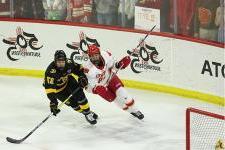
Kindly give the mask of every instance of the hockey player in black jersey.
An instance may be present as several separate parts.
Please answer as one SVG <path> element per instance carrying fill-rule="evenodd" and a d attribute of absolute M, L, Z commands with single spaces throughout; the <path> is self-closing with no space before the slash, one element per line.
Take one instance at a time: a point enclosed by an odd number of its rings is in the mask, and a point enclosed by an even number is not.
<path fill-rule="evenodd" d="M 50 109 L 52 113 L 56 116 L 60 111 L 60 109 L 58 109 L 58 100 L 63 101 L 68 98 L 68 96 L 72 94 L 74 90 L 78 89 L 71 97 L 69 101 L 67 101 L 66 105 L 71 107 L 76 111 L 81 113 L 85 115 L 86 120 L 91 124 L 96 124 L 97 122 L 96 120 L 98 116 L 92 111 L 90 109 L 88 101 L 83 91 L 83 89 L 88 83 L 88 82 L 84 73 L 83 73 L 81 65 L 74 63 L 70 60 L 66 58 L 66 53 L 62 50 L 57 50 L 55 53 L 54 57 L 54 61 L 50 63 L 50 64 L 45 72 L 44 85 L 47 96 L 49 98 L 50 102 Z M 75 77 L 75 76 L 78 76 L 78 83 Z"/>

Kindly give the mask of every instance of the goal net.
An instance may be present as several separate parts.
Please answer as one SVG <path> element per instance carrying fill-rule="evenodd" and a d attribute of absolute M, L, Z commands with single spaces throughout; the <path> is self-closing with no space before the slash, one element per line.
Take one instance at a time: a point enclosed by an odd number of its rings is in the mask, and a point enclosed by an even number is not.
<path fill-rule="evenodd" d="M 186 150 L 225 150 L 225 144 L 224 142 L 225 138 L 225 116 L 215 113 L 205 111 L 193 108 L 188 108 L 186 111 Z"/>

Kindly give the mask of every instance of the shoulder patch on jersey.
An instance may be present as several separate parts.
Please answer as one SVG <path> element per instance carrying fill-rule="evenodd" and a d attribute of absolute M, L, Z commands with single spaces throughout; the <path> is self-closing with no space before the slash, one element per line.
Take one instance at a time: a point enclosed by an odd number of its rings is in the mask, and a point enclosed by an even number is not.
<path fill-rule="evenodd" d="M 110 57 L 112 54 L 112 53 L 108 51 L 106 51 Z"/>
<path fill-rule="evenodd" d="M 56 73 L 56 69 L 51 69 L 50 72 L 51 73 L 53 74 Z"/>

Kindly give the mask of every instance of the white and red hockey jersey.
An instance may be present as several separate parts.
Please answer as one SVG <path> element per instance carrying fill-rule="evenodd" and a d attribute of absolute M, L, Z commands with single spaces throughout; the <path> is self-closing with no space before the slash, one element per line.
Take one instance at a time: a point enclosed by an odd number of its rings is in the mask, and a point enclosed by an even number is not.
<path fill-rule="evenodd" d="M 120 69 L 125 68 L 129 65 L 130 61 L 130 57 L 128 56 L 127 56 L 123 58 L 118 62 L 115 61 L 112 56 L 111 53 L 104 51 L 99 51 L 99 49 L 93 46 L 89 46 L 89 56 L 93 54 L 96 54 L 96 52 L 100 52 L 103 65 L 100 67 L 95 66 L 89 59 L 83 66 L 84 72 L 88 80 L 88 84 L 86 88 L 87 91 L 92 93 L 97 94 L 103 98 L 105 100 L 109 102 L 114 102 L 122 109 L 129 112 L 136 117 L 140 118 L 138 119 L 143 119 L 144 115 L 136 108 L 134 104 L 134 100 L 128 93 L 125 89 L 123 84 L 117 75 L 113 75 L 114 69 L 118 68 L 117 64 L 121 64 Z"/>
<path fill-rule="evenodd" d="M 87 76 L 89 84 L 88 83 L 87 91 L 92 92 L 92 89 L 97 85 L 103 85 L 107 84 L 108 81 L 111 75 L 112 71 L 112 69 L 114 66 L 115 61 L 110 52 L 102 51 L 101 50 L 101 55 L 103 60 L 102 61 L 104 62 L 104 66 L 102 68 L 98 68 L 88 60 L 83 66 L 85 75 Z"/>

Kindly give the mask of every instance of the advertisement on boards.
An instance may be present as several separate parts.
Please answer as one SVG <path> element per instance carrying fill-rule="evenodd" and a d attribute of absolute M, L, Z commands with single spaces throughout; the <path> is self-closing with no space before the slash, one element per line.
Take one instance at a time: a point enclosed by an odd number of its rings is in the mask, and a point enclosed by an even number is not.
<path fill-rule="evenodd" d="M 207 93 L 224 97 L 225 93 L 225 87 L 224 68 L 225 60 L 224 49 L 209 45 L 192 42 L 180 40 L 177 39 L 173 41 L 174 48 L 173 57 L 173 77 L 172 81 L 174 86 L 187 89 L 200 91 L 204 93 Z"/>
<path fill-rule="evenodd" d="M 44 46 L 39 44 L 39 39 L 33 33 L 29 33 L 26 31 L 24 31 L 21 27 L 17 27 L 14 33 L 14 36 L 10 37 L 3 38 L 2 42 L 6 45 L 6 54 L 9 60 L 12 61 L 18 61 L 21 59 L 25 59 L 25 57 L 41 58 L 41 54 L 40 50 Z"/>

